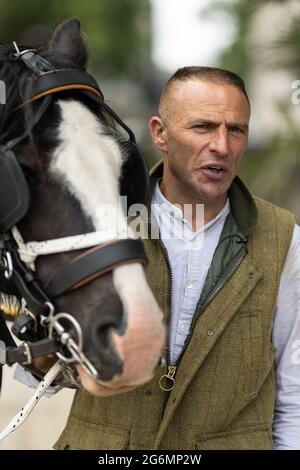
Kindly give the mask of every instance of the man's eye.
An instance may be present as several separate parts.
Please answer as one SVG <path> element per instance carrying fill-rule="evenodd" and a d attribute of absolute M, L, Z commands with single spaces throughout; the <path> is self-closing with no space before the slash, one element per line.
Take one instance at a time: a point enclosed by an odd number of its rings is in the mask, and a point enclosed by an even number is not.
<path fill-rule="evenodd" d="M 196 129 L 202 130 L 206 130 L 211 129 L 212 126 L 208 124 L 199 124 L 192 126 Z"/>
<path fill-rule="evenodd" d="M 230 132 L 238 134 L 244 134 L 244 133 L 243 129 L 236 127 L 230 127 L 229 130 Z"/>

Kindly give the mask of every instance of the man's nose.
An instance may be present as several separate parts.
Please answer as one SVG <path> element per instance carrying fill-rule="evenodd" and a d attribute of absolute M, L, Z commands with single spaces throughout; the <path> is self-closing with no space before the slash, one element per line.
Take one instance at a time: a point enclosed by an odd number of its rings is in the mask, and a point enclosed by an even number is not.
<path fill-rule="evenodd" d="M 209 150 L 219 156 L 224 157 L 228 156 L 230 147 L 228 131 L 226 127 L 220 127 L 216 129 L 215 130 L 211 137 L 211 141 L 209 143 Z"/>

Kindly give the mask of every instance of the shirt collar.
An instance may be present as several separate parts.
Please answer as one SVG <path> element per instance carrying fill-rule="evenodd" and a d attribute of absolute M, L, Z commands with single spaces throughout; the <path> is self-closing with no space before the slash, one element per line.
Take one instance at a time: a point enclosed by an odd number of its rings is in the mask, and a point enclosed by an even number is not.
<path fill-rule="evenodd" d="M 246 186 L 238 176 L 236 176 L 228 192 L 230 203 L 230 210 L 237 223 L 240 230 L 247 236 L 252 232 L 257 222 L 258 214 L 256 205 L 253 197 Z M 157 178 L 161 177 L 163 173 L 163 161 L 161 160 L 150 170 L 149 201 L 149 205 L 151 204 L 152 196 L 156 186 Z"/>
<path fill-rule="evenodd" d="M 163 178 L 159 178 L 156 182 L 155 188 L 153 194 L 152 200 L 152 204 L 155 204 L 157 207 L 159 212 L 164 214 L 165 216 L 175 218 L 179 221 L 187 224 L 190 226 L 189 222 L 183 218 L 183 214 L 181 208 L 173 204 L 165 198 L 161 191 L 160 187 L 160 183 Z M 206 224 L 199 230 L 205 230 L 219 221 L 219 222 L 224 221 L 227 216 L 230 212 L 230 204 L 228 197 L 224 206 L 214 219 L 211 220 Z"/>

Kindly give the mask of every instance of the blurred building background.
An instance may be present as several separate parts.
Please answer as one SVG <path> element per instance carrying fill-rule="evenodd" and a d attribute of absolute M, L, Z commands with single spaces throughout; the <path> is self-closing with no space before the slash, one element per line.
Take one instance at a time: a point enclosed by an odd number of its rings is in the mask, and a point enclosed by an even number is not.
<path fill-rule="evenodd" d="M 88 0 L 49 0 L 43 4 L 38 0 L 0 0 L 0 42 L 16 41 L 24 44 L 40 46 L 46 43 L 53 27 L 71 16 L 78 16 L 88 40 L 90 52 L 90 69 L 97 78 L 108 102 L 133 129 L 150 166 L 160 157 L 151 146 L 147 128 L 148 119 L 156 109 L 160 90 L 165 80 L 179 67 L 185 65 L 203 65 L 222 66 L 240 74 L 245 80 L 252 105 L 251 129 L 249 147 L 241 172 L 243 178 L 256 194 L 293 211 L 300 223 L 300 103 L 291 99 L 300 76 L 300 0 Z M 71 403 L 72 391 L 65 391 L 39 405 L 26 425 L 0 444 L 0 449 L 27 449 L 50 448 L 62 429 Z M 11 380 L 11 370 L 5 369 L 3 392 L 0 401 L 0 428 L 4 427 L 30 395 L 32 391 Z"/>

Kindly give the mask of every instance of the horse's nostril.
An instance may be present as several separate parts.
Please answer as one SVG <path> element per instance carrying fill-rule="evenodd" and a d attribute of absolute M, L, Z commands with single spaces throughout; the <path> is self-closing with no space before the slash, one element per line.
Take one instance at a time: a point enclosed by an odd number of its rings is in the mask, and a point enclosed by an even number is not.
<path fill-rule="evenodd" d="M 123 311 L 121 306 L 121 310 L 119 309 L 112 312 L 111 310 L 101 313 L 97 319 L 97 323 L 93 325 L 92 334 L 93 341 L 96 345 L 97 349 L 103 353 L 110 351 L 113 346 L 111 339 L 111 335 L 112 331 L 113 331 L 120 335 L 124 332 L 124 326 Z"/>
<path fill-rule="evenodd" d="M 107 333 L 113 329 L 118 334 L 122 334 L 124 331 L 125 322 L 124 319 L 122 306 L 120 305 L 118 309 L 113 310 L 109 309 L 108 311 L 102 312 L 100 313 L 95 326 L 95 331 L 96 335 L 101 337 L 103 336 L 107 336 Z"/>
<path fill-rule="evenodd" d="M 96 326 L 95 330 L 93 335 L 96 342 L 101 344 L 102 348 L 106 349 L 108 347 L 109 343 L 109 338 L 112 326 L 109 324 L 101 324 Z"/>
<path fill-rule="evenodd" d="M 119 322 L 112 321 L 109 314 L 106 319 L 101 314 L 101 318 L 93 328 L 92 335 L 93 364 L 98 370 L 100 380 L 107 381 L 112 380 L 114 376 L 121 374 L 123 370 L 123 362 L 116 349 L 111 336 L 112 331 L 116 331 L 119 326 Z"/>
<path fill-rule="evenodd" d="M 85 342 L 85 351 L 90 360 L 98 372 L 99 380 L 106 381 L 112 380 L 115 376 L 122 374 L 123 368 L 123 363 L 122 354 L 118 345 L 115 340 L 115 334 L 120 335 L 124 334 L 126 328 L 127 320 L 126 310 L 123 308 L 123 304 L 120 298 L 115 291 L 111 292 L 112 284 L 110 279 L 107 285 L 106 294 L 110 293 L 114 294 L 108 300 L 104 301 L 102 290 L 99 295 L 99 299 L 93 310 L 93 315 L 89 317 L 89 327 L 86 331 Z"/>

